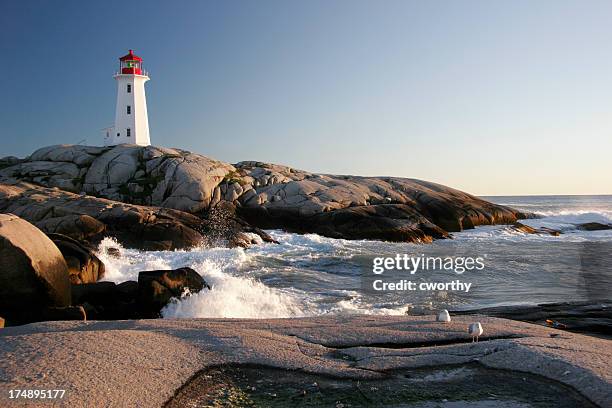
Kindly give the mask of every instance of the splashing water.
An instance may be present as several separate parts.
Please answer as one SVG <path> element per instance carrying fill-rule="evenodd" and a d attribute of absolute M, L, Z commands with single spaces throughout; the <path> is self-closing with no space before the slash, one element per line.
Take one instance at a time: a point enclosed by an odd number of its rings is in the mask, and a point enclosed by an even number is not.
<path fill-rule="evenodd" d="M 261 318 L 312 316 L 327 314 L 403 314 L 411 310 L 431 311 L 440 308 L 469 308 L 499 305 L 581 300 L 604 296 L 609 298 L 612 291 L 612 272 L 605 256 L 612 248 L 612 231 L 580 231 L 575 224 L 590 222 L 612 223 L 612 197 L 599 196 L 589 200 L 568 197 L 494 197 L 489 200 L 540 214 L 545 218 L 525 220 L 525 224 L 563 230 L 560 236 L 524 234 L 506 226 L 486 226 L 455 234 L 453 240 L 441 240 L 428 245 L 371 241 L 352 241 L 333 239 L 311 234 L 300 235 L 277 231 L 268 231 L 280 244 L 259 244 L 247 250 L 240 248 L 198 248 L 188 251 L 154 251 L 146 252 L 124 248 L 112 239 L 104 239 L 98 249 L 99 256 L 107 266 L 105 280 L 116 282 L 136 280 L 140 271 L 177 268 L 187 266 L 199 272 L 212 288 L 174 301 L 161 312 L 164 318 L 195 317 Z M 437 256 L 461 255 L 486 257 L 485 271 L 462 274 L 461 278 L 474 284 L 469 294 L 449 291 L 372 294 L 365 293 L 361 286 L 363 273 L 371 273 L 372 258 L 397 254 Z M 407 278 L 422 281 L 449 281 L 457 275 L 426 271 Z M 118 250 L 118 256 L 111 256 L 110 248 Z M 584 267 L 595 258 L 595 267 Z"/>
<path fill-rule="evenodd" d="M 162 313 L 163 317 L 200 317 L 257 318 L 292 317 L 304 316 L 298 296 L 268 287 L 252 278 L 241 278 L 224 273 L 220 267 L 214 261 L 206 260 L 193 268 L 201 272 L 211 287 L 210 291 L 205 290 L 172 303 L 165 308 Z"/>

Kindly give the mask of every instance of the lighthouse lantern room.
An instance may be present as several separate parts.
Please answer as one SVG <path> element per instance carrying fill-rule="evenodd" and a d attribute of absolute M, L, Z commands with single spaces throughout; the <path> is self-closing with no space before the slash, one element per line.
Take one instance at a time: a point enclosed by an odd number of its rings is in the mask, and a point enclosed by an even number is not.
<path fill-rule="evenodd" d="M 120 64 L 119 71 L 113 76 L 117 82 L 117 95 L 114 127 L 104 129 L 105 145 L 129 144 L 150 145 L 150 141 L 147 110 L 145 90 L 144 83 L 150 79 L 142 67 L 142 58 L 134 55 L 131 49 L 128 54 L 120 58 Z"/>

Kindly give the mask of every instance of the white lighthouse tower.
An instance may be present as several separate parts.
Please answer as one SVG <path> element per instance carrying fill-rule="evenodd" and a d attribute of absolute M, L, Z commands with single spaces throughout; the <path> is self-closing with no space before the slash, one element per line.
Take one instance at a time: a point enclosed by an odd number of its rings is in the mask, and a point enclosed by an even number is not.
<path fill-rule="evenodd" d="M 131 49 L 128 54 L 120 58 L 120 64 L 119 71 L 114 76 L 117 82 L 117 92 L 115 122 L 114 127 L 108 128 L 104 130 L 105 145 L 130 144 L 136 144 L 145 146 L 150 145 L 150 141 L 147 108 L 144 83 L 149 80 L 147 73 L 142 68 L 142 58 L 134 55 Z"/>

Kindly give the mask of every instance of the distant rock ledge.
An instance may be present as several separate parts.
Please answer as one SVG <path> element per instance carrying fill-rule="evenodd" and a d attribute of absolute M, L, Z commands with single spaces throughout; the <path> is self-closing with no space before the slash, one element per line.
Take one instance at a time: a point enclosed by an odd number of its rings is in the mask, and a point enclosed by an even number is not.
<path fill-rule="evenodd" d="M 192 227 L 201 219 L 220 209 L 245 231 L 262 232 L 252 227 L 281 229 L 302 233 L 315 233 L 334 238 L 421 242 L 448 237 L 449 233 L 491 224 L 510 224 L 527 216 L 520 212 L 445 186 L 420 180 L 394 177 L 366 177 L 317 174 L 279 165 L 246 160 L 233 165 L 183 150 L 150 146 L 122 145 L 111 147 L 97 147 L 74 145 L 58 145 L 41 148 L 24 159 L 9 157 L 0 159 L 0 211 L 13 213 L 34 223 L 46 232 L 56 232 L 58 216 L 71 217 L 94 230 L 99 230 L 104 226 L 95 224 L 96 220 L 106 225 L 112 208 L 121 207 L 125 210 L 112 210 L 134 215 L 126 216 L 135 226 L 150 225 L 153 214 L 156 220 L 179 219 L 179 224 L 196 231 L 201 228 Z M 188 246 L 195 237 L 182 237 L 184 244 L 170 247 Z M 121 222 L 111 222 L 117 231 Z"/>

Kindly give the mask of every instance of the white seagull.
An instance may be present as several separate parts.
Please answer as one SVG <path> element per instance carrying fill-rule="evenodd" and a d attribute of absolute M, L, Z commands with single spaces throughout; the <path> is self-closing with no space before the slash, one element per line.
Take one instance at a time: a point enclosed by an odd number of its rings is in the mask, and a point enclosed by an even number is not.
<path fill-rule="evenodd" d="M 474 342 L 474 338 L 477 343 L 479 339 L 479 336 L 483 334 L 483 330 L 482 326 L 480 322 L 476 322 L 471 324 L 470 324 L 468 328 L 468 332 L 472 337 L 472 342 Z"/>
<path fill-rule="evenodd" d="M 451 320 L 450 314 L 449 314 L 448 310 L 444 309 L 437 315 L 437 319 L 435 319 L 439 322 L 450 322 Z"/>

